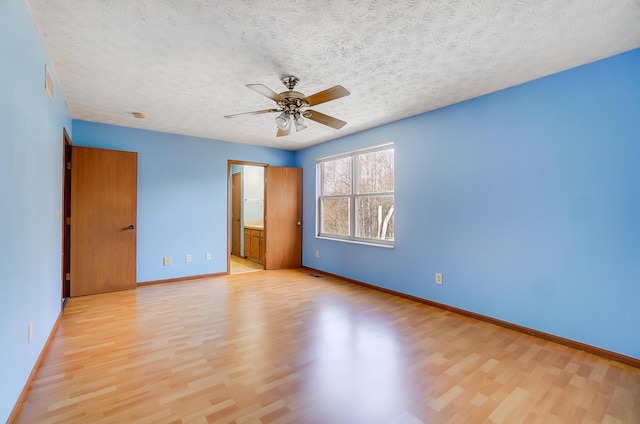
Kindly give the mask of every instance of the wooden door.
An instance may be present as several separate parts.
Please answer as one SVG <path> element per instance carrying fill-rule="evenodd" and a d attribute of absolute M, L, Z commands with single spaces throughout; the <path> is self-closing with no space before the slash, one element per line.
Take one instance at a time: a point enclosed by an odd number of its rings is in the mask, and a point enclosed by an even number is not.
<path fill-rule="evenodd" d="M 242 181 L 240 172 L 232 174 L 232 231 L 231 254 L 237 256 L 241 256 L 241 218 L 242 210 L 241 206 L 242 202 L 241 187 Z"/>
<path fill-rule="evenodd" d="M 301 267 L 302 245 L 302 168 L 266 167 L 265 233 L 265 269 L 288 269 Z"/>
<path fill-rule="evenodd" d="M 70 282 L 71 296 L 76 296 L 136 288 L 136 229 L 137 183 L 137 153 L 72 146 L 71 182 L 71 242 L 70 251 L 71 269 Z"/>
<path fill-rule="evenodd" d="M 70 224 L 71 202 L 71 160 L 72 142 L 65 128 L 63 131 L 63 191 L 62 214 L 63 219 L 62 226 L 62 299 L 70 298 L 70 283 L 67 277 L 70 273 Z M 63 300 L 63 307 L 67 304 Z"/>

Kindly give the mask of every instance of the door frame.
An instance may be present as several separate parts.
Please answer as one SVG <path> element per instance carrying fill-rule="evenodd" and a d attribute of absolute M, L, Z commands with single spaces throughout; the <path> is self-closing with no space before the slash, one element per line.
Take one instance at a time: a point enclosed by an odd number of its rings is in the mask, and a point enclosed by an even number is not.
<path fill-rule="evenodd" d="M 236 160 L 228 160 L 227 169 L 227 266 L 226 275 L 230 274 L 231 248 L 232 226 L 232 169 L 233 165 L 244 165 L 262 167 L 266 168 L 270 165 L 267 163 L 255 162 Z M 264 188 L 266 196 L 266 183 Z M 266 179 L 266 169 L 264 174 Z"/>

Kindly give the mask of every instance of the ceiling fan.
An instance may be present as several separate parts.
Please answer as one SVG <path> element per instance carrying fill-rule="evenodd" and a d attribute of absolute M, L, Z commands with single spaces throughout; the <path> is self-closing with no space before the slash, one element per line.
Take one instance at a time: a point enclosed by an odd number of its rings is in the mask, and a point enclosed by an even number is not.
<path fill-rule="evenodd" d="M 297 131 L 301 131 L 307 127 L 304 122 L 304 117 L 336 129 L 342 128 L 346 122 L 322 113 L 306 108 L 347 96 L 351 93 L 340 85 L 324 90 L 309 96 L 294 90 L 295 86 L 300 82 L 296 76 L 285 76 L 281 80 L 288 90 L 278 94 L 262 84 L 246 84 L 247 87 L 275 101 L 278 107 L 273 108 L 224 116 L 227 118 L 231 118 L 243 115 L 254 115 L 268 113 L 279 113 L 275 120 L 278 129 L 276 137 L 289 135 L 293 121 Z"/>

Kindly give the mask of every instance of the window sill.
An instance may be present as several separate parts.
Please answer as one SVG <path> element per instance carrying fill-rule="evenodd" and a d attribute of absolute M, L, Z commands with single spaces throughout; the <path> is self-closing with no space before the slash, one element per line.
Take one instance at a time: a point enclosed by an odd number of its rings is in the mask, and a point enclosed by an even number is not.
<path fill-rule="evenodd" d="M 346 243 L 363 245 L 367 246 L 384 248 L 391 249 L 395 249 L 395 244 L 384 244 L 372 242 L 368 242 L 357 240 L 344 239 L 338 238 L 334 238 L 316 235 L 316 239 L 319 239 L 333 241 Z"/>

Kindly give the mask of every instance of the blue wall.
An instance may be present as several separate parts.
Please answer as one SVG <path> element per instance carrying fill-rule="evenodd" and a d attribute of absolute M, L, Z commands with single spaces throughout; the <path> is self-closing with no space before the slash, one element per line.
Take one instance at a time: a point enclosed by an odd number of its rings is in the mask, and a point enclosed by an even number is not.
<path fill-rule="evenodd" d="M 138 152 L 138 209 L 137 232 L 137 282 L 143 282 L 206 274 L 227 272 L 227 160 L 234 160 L 267 163 L 273 166 L 292 166 L 295 153 L 288 151 L 135 129 L 73 120 L 73 144 L 77 145 Z M 163 266 L 162 258 L 169 255 L 172 260 L 171 266 Z M 185 263 L 185 254 L 192 254 L 192 263 Z M 206 252 L 212 253 L 212 261 L 206 261 Z"/>
<path fill-rule="evenodd" d="M 299 151 L 297 161 L 304 169 L 304 212 L 303 261 L 304 265 L 525 326 L 640 359 L 640 340 L 638 336 L 640 281 L 640 50 L 633 51 L 505 90 Z M 315 162 L 317 158 L 387 141 L 395 140 L 396 180 L 395 249 L 364 246 L 315 238 Z M 442 287 L 433 282 L 436 271 L 445 274 Z"/>
<path fill-rule="evenodd" d="M 0 268 L 2 293 L 0 299 L 0 421 L 6 421 L 47 339 L 60 312 L 62 287 L 61 274 L 61 221 L 57 217 L 62 201 L 62 157 L 63 127 L 71 131 L 71 120 L 59 87 L 55 86 L 56 94 L 54 103 L 44 89 L 44 71 L 47 58 L 26 6 L 23 0 L 1 0 L 0 6 L 0 192 L 3 196 L 0 211 Z M 28 324 L 33 323 L 33 340 L 28 344 Z"/>

